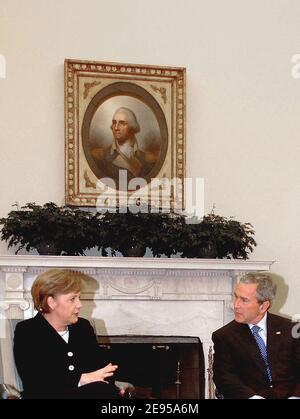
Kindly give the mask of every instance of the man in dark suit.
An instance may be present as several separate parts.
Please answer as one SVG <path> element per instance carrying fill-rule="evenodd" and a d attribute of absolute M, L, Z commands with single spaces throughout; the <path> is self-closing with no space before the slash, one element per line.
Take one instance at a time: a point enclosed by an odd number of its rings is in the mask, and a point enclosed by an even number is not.
<path fill-rule="evenodd" d="M 256 398 L 274 399 L 300 398 L 300 339 L 294 331 L 295 325 L 289 320 L 268 312 L 276 293 L 276 287 L 267 273 L 249 273 L 244 276 L 236 286 L 234 292 L 234 320 L 212 334 L 214 345 L 214 381 L 218 391 L 225 398 L 243 399 Z"/>

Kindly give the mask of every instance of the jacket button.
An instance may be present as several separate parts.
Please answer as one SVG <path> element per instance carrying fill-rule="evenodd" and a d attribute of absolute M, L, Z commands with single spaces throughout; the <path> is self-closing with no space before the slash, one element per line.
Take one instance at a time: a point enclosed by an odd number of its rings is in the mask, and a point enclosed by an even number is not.
<path fill-rule="evenodd" d="M 73 351 L 72 353 L 71 351 L 66 354 L 70 357 L 74 356 L 73 355 Z"/>
<path fill-rule="evenodd" d="M 68 369 L 71 371 L 75 370 L 74 369 L 74 366 L 73 365 L 69 365 Z"/>

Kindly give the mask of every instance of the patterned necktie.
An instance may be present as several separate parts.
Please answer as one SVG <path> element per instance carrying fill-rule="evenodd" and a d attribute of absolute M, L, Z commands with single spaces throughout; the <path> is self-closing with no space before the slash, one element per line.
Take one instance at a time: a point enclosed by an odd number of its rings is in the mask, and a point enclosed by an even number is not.
<path fill-rule="evenodd" d="M 270 382 L 272 382 L 272 376 L 270 367 L 267 356 L 267 351 L 266 346 L 263 339 L 262 338 L 259 334 L 259 331 L 263 330 L 259 327 L 260 326 L 254 325 L 251 329 L 251 331 L 255 339 L 258 346 L 263 359 L 266 366 L 267 375 Z"/>

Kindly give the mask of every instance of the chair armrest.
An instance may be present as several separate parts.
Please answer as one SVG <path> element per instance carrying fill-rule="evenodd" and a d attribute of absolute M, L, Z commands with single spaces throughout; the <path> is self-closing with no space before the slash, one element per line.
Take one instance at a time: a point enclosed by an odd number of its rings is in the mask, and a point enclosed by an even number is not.
<path fill-rule="evenodd" d="M 11 385 L 2 383 L 1 385 L 0 383 L 0 399 L 21 399 L 21 394 L 16 388 Z"/>
<path fill-rule="evenodd" d="M 152 393 L 152 388 L 150 387 L 145 387 L 133 386 L 133 384 L 126 382 L 115 381 L 115 386 L 119 389 L 119 393 L 120 397 L 126 399 L 126 398 L 143 399 L 151 399 L 153 398 Z"/>
<path fill-rule="evenodd" d="M 118 388 L 120 396 L 125 399 L 127 395 L 130 399 L 132 394 L 135 394 L 135 387 L 130 383 L 129 382 L 115 381 L 114 383 L 117 388 Z"/>

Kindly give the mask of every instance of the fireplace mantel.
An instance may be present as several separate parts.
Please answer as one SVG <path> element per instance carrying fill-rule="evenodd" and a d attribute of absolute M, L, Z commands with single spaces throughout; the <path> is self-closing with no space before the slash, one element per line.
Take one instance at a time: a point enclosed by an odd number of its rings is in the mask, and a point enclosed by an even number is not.
<path fill-rule="evenodd" d="M 161 258 L 109 257 L 67 256 L 15 255 L 9 255 L 7 256 L 0 256 L 0 269 L 6 271 L 2 268 L 14 268 L 23 267 L 27 268 L 40 267 L 50 268 L 53 267 L 76 268 L 88 269 L 89 268 L 123 268 L 172 269 L 176 270 L 180 269 L 197 270 L 227 270 L 256 271 L 269 270 L 274 261 L 262 261 L 222 259 L 199 259 L 177 258 Z"/>
<path fill-rule="evenodd" d="M 211 343 L 211 333 L 230 321 L 233 317 L 231 305 L 233 287 L 242 275 L 251 271 L 269 271 L 274 261 L 256 261 L 204 259 L 161 258 L 87 257 L 17 255 L 19 256 L 0 256 L 0 318 L 28 318 L 34 315 L 30 291 L 33 282 L 38 274 L 50 268 L 65 268 L 79 270 L 90 277 L 82 293 L 83 306 L 81 316 L 94 320 L 98 335 L 129 335 L 192 336 L 199 337 L 202 342 L 206 361 Z"/>
<path fill-rule="evenodd" d="M 50 268 L 65 268 L 78 270 L 88 275 L 89 279 L 82 293 L 83 306 L 82 316 L 94 319 L 101 335 L 147 334 L 152 335 L 182 335 L 197 336 L 204 342 L 209 343 L 212 331 L 232 320 L 231 298 L 234 285 L 244 273 L 252 271 L 269 271 L 274 261 L 257 261 L 206 259 L 159 258 L 91 257 L 17 255 L 19 256 L 0 256 L 0 317 L 13 318 L 28 318 L 34 315 L 30 291 L 32 283 L 38 274 Z"/>
<path fill-rule="evenodd" d="M 88 284 L 83 293 L 83 299 L 88 300 L 146 300 L 221 301 L 226 305 L 231 298 L 233 286 L 240 276 L 249 271 L 269 271 L 273 261 L 252 261 L 220 259 L 153 258 L 100 257 L 52 256 L 19 255 L 15 256 L 0 256 L 0 309 L 4 310 L 5 317 L 13 317 L 22 318 L 34 314 L 31 306 L 30 289 L 32 283 L 37 274 L 54 267 L 80 270 L 96 280 L 97 284 Z M 231 317 L 225 309 L 223 323 Z"/>

